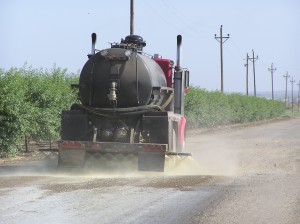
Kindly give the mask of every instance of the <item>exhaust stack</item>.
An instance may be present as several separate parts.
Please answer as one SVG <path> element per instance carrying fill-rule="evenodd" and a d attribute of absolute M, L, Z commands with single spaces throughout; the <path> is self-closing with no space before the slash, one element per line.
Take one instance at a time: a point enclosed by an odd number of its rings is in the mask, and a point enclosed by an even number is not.
<path fill-rule="evenodd" d="M 181 64 L 181 51 L 182 37 L 183 36 L 179 35 L 177 37 L 177 60 L 174 75 L 174 97 L 175 95 L 174 102 L 174 113 L 181 114 L 183 117 L 184 113 L 184 71 L 181 67 L 180 62 Z"/>
<path fill-rule="evenodd" d="M 177 70 L 180 70 L 181 54 L 181 51 L 182 37 L 183 36 L 179 35 L 177 37 L 177 59 L 176 64 Z"/>
<path fill-rule="evenodd" d="M 95 48 L 97 36 L 96 33 L 92 33 L 91 38 L 92 36 L 92 44 L 91 51 L 91 55 L 94 55 L 95 53 Z"/>

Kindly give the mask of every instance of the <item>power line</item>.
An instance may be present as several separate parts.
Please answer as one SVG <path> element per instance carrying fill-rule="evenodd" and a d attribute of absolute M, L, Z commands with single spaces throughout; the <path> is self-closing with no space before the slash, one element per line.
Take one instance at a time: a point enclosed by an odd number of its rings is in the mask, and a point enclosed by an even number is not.
<path fill-rule="evenodd" d="M 253 62 L 253 70 L 254 84 L 254 95 L 256 98 L 256 86 L 255 71 L 255 62 L 258 58 L 258 56 L 254 57 L 254 51 L 252 48 L 252 55 L 253 55 L 251 59 L 249 56 L 249 60 Z"/>
<path fill-rule="evenodd" d="M 182 11 L 178 10 L 174 5 L 174 3 L 167 0 L 162 0 L 163 4 L 169 9 L 172 11 L 175 16 L 184 26 L 188 28 L 189 31 L 192 31 L 206 38 L 210 38 L 210 37 L 201 32 L 198 31 L 197 28 L 199 25 L 198 23 L 188 17 L 186 13 L 182 13 Z M 192 24 L 190 23 L 196 24 L 194 25 L 190 25 Z M 197 25 L 197 27 L 195 26 L 196 25 Z"/>
<path fill-rule="evenodd" d="M 272 100 L 274 100 L 274 96 L 273 85 L 273 74 L 276 70 L 276 68 L 273 68 L 273 64 L 272 62 L 271 66 L 272 67 L 267 69 L 271 72 L 272 87 Z"/>
<path fill-rule="evenodd" d="M 229 33 L 227 37 L 223 37 L 222 32 L 222 26 L 221 24 L 220 31 L 220 35 L 218 38 L 216 34 L 215 33 L 215 38 L 220 44 L 220 53 L 221 69 L 221 90 L 222 94 L 224 92 L 223 77 L 223 44 L 230 38 L 229 35 Z"/>
<path fill-rule="evenodd" d="M 154 10 L 146 0 L 142 1 L 145 3 L 147 7 L 160 17 L 162 21 L 163 21 L 171 27 L 177 32 L 180 30 L 176 29 L 178 28 L 174 26 L 173 23 L 168 22 L 165 18 L 166 17 L 161 16 L 156 10 Z"/>
<path fill-rule="evenodd" d="M 198 37 L 204 38 L 202 37 L 208 38 L 208 36 L 206 36 L 202 33 L 198 32 L 196 28 L 195 30 L 195 26 L 190 25 L 183 20 L 185 19 L 180 19 L 182 18 L 186 18 L 179 13 L 176 12 L 175 9 L 172 11 L 177 13 L 173 13 L 177 16 L 173 16 L 172 18 L 178 18 L 180 22 L 182 22 L 185 28 L 188 28 L 189 33 L 188 31 L 187 33 L 186 29 L 182 30 L 181 31 L 177 25 L 176 27 L 176 23 L 172 22 L 171 22 L 165 18 L 171 18 L 164 15 L 161 15 L 158 10 L 150 5 L 147 1 L 148 0 L 143 0 L 143 1 L 147 7 L 157 15 L 161 20 L 162 21 L 168 25 L 168 27 L 170 27 L 174 29 L 177 32 L 183 33 L 188 36 L 195 38 L 200 38 Z M 192 31 L 195 33 L 193 33 L 189 32 Z M 166 4 L 164 1 L 162 2 Z M 179 18 L 180 16 L 181 18 Z"/>
<path fill-rule="evenodd" d="M 162 19 L 160 20 L 163 21 L 168 25 L 170 26 L 168 27 L 172 27 L 177 33 L 179 31 L 177 27 L 173 25 L 174 24 L 165 19 L 166 18 L 159 13 L 157 12 L 159 11 L 154 10 L 153 7 L 151 7 L 149 3 L 145 0 L 143 1 L 146 5 L 146 6 L 158 16 Z"/>
<path fill-rule="evenodd" d="M 175 11 L 176 16 L 178 16 L 185 20 L 195 24 L 196 25 L 202 25 L 200 24 L 194 20 L 188 17 L 186 13 L 182 13 L 182 10 L 178 10 L 174 5 L 173 3 L 175 2 L 172 2 L 172 3 L 168 0 L 162 0 L 166 6 L 170 8 L 174 13 Z"/>

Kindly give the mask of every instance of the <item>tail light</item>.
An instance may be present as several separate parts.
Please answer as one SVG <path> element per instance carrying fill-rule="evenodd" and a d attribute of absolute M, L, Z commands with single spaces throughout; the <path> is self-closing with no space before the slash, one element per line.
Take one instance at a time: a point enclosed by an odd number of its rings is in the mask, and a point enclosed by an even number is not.
<path fill-rule="evenodd" d="M 70 148 L 74 148 L 75 144 L 74 142 L 69 142 L 69 146 Z"/>
<path fill-rule="evenodd" d="M 59 147 L 62 148 L 81 148 L 81 146 L 82 146 L 80 142 L 68 141 L 63 141 L 63 142 L 58 144 Z"/>
<path fill-rule="evenodd" d="M 164 149 L 165 148 L 161 145 L 151 145 L 153 144 L 149 145 L 145 144 L 143 147 L 144 150 L 155 151 L 160 151 Z"/>

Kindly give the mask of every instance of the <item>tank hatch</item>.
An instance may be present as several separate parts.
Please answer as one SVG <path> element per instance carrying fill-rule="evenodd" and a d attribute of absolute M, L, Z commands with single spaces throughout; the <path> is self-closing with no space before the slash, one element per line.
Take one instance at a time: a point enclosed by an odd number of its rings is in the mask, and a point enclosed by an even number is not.
<path fill-rule="evenodd" d="M 130 49 L 136 51 L 141 51 L 144 49 L 142 48 L 146 46 L 146 43 L 141 36 L 137 35 L 129 35 L 125 37 L 125 39 L 122 38 L 121 41 L 121 43 L 113 43 L 111 47 L 114 48 L 121 48 Z"/>

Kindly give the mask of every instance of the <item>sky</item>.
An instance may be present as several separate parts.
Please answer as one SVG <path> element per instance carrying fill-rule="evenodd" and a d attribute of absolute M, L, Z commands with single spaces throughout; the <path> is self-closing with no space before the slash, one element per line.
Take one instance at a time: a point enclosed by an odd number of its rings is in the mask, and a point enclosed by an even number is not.
<path fill-rule="evenodd" d="M 291 89 L 291 76 L 295 79 L 294 90 L 299 88 L 295 85 L 300 82 L 300 64 L 299 60 L 300 44 L 300 0 L 201 0 L 134 0 L 134 33 L 143 37 L 147 44 L 143 51 L 151 55 L 158 53 L 164 57 L 176 61 L 176 35 L 181 34 L 183 38 L 181 66 L 190 70 L 190 83 L 194 86 L 200 87 L 211 91 L 220 90 L 220 45 L 215 38 L 215 34 L 220 37 L 220 26 L 223 25 L 223 37 L 230 33 L 230 37 L 223 45 L 224 92 L 246 92 L 246 53 L 252 58 L 252 48 L 258 59 L 255 63 L 256 85 L 256 92 L 271 91 L 271 74 L 268 70 L 273 62 L 275 70 L 274 75 L 274 91 L 285 91 L 285 80 L 284 76 L 287 72 L 290 76 L 287 89 Z M 25 0 L 0 0 L 0 68 L 7 70 L 13 67 L 21 67 L 25 64 L 37 68 L 51 69 L 55 65 L 75 73 L 81 70 L 86 61 L 91 48 L 91 33 L 97 33 L 97 49 L 109 48 L 111 42 L 118 42 L 130 33 L 130 0 Z M 253 67 L 251 62 L 249 66 L 249 91 L 253 93 Z"/>

